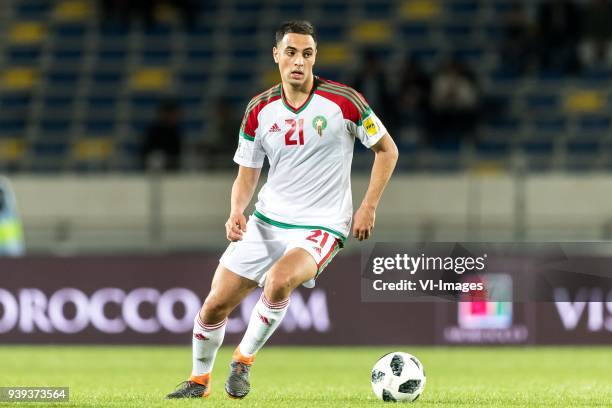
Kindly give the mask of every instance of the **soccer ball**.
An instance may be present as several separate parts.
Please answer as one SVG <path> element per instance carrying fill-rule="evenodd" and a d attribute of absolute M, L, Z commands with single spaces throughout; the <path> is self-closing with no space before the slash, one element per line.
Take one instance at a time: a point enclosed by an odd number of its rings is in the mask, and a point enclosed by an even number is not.
<path fill-rule="evenodd" d="M 372 388 L 377 398 L 387 402 L 411 402 L 416 400 L 423 391 L 426 382 L 425 371 L 420 361 L 412 355 L 404 352 L 392 352 L 383 356 L 377 361 L 372 370 L 371 377 Z"/>

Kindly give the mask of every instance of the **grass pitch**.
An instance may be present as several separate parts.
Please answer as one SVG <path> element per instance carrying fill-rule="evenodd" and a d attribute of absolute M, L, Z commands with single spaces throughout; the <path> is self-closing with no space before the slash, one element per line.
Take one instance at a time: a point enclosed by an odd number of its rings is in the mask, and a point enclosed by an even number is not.
<path fill-rule="evenodd" d="M 1 346 L 0 351 L 0 386 L 70 386 L 70 401 L 66 403 L 25 403 L 26 407 L 199 407 L 203 406 L 226 407 L 379 407 L 388 406 L 374 397 L 370 387 L 370 370 L 377 359 L 389 351 L 402 350 L 414 354 L 425 364 L 427 383 L 424 393 L 413 406 L 481 407 L 600 406 L 610 407 L 612 403 L 612 347 L 582 348 L 464 348 L 404 347 L 339 348 L 323 347 L 270 347 L 262 349 L 252 370 L 252 392 L 243 400 L 231 400 L 225 394 L 223 385 L 228 371 L 231 349 L 223 348 L 218 356 L 213 376 L 212 396 L 205 400 L 164 401 L 164 396 L 189 374 L 191 364 L 190 347 L 110 347 Z M 21 404 L 0 402 L 0 406 L 14 407 Z"/>

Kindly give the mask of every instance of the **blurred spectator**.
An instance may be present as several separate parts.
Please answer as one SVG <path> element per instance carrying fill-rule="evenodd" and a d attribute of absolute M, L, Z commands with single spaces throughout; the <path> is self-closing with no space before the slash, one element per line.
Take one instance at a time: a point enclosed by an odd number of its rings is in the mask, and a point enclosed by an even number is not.
<path fill-rule="evenodd" d="M 145 135 L 143 147 L 143 166 L 145 170 L 159 167 L 171 171 L 179 170 L 182 150 L 182 131 L 180 126 L 181 114 L 179 107 L 176 101 L 172 100 L 165 100 L 160 104 L 156 117 L 151 125 L 147 130 Z"/>
<path fill-rule="evenodd" d="M 468 70 L 456 61 L 451 60 L 435 75 L 432 84 L 431 105 L 432 113 L 429 124 L 431 143 L 438 146 L 448 143 L 454 144 L 467 136 L 471 136 L 475 130 L 479 116 L 479 96 L 474 77 Z"/>
<path fill-rule="evenodd" d="M 509 10 L 504 14 L 501 25 L 503 36 L 500 52 L 502 62 L 505 68 L 522 75 L 529 68 L 534 52 L 534 33 L 523 3 L 519 1 L 513 1 L 510 6 Z"/>
<path fill-rule="evenodd" d="M 410 57 L 407 58 L 401 74 L 400 85 L 397 97 L 400 124 L 402 128 L 415 127 L 422 128 L 429 114 L 430 97 L 431 87 L 431 79 L 416 59 Z"/>
<path fill-rule="evenodd" d="M 586 7 L 583 20 L 584 32 L 584 40 L 580 47 L 580 54 L 581 62 L 586 66 L 592 69 L 597 68 L 608 68 L 612 67 L 612 6 L 608 0 L 592 0 Z"/>
<path fill-rule="evenodd" d="M 215 102 L 212 116 L 210 119 L 210 132 L 208 133 L 210 137 L 205 142 L 203 146 L 205 160 L 207 168 L 222 167 L 231 167 L 233 164 L 232 157 L 236 149 L 239 130 L 240 129 L 241 119 L 227 98 L 219 97 Z"/>
<path fill-rule="evenodd" d="M 581 29 L 581 20 L 578 7 L 572 2 L 568 0 L 550 0 L 540 4 L 538 10 L 539 56 L 541 69 L 549 71 L 557 71 L 563 73 L 575 73 L 579 69 L 577 57 L 577 45 L 580 37 Z"/>
<path fill-rule="evenodd" d="M 362 62 L 362 67 L 355 76 L 351 84 L 357 91 L 363 94 L 369 105 L 384 122 L 392 135 L 395 122 L 395 106 L 393 101 L 390 97 L 387 85 L 387 77 L 381 66 L 379 57 L 375 51 L 371 50 L 364 51 Z"/>

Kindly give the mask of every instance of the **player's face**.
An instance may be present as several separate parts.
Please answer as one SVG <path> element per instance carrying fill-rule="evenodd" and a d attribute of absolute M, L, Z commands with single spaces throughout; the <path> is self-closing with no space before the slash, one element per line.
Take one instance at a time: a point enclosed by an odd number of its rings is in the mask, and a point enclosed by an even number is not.
<path fill-rule="evenodd" d="M 315 62 L 316 52 L 316 44 L 312 36 L 303 34 L 287 33 L 273 50 L 274 61 L 278 64 L 282 81 L 295 87 L 299 87 L 303 85 L 311 79 L 313 74 L 312 69 Z"/>

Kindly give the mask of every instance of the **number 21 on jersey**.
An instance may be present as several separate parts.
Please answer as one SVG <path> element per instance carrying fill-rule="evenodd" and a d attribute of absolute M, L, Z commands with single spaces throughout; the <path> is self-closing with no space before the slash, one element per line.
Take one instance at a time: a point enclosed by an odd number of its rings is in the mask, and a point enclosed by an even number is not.
<path fill-rule="evenodd" d="M 286 119 L 285 122 L 291 126 L 285 135 L 285 145 L 304 145 L 303 119 L 298 119 L 297 121 L 294 119 Z M 293 138 L 296 131 L 296 127 L 298 131 L 298 138 L 297 140 Z"/>

